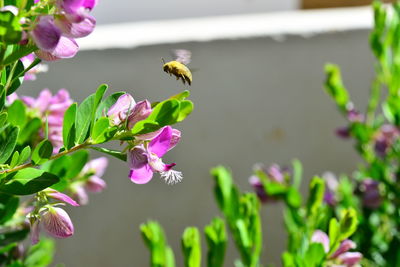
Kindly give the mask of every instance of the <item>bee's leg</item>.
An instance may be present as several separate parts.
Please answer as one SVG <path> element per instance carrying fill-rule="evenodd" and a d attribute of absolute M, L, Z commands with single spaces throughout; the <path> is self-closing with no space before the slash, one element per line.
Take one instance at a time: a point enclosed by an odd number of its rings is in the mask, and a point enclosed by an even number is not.
<path fill-rule="evenodd" d="M 181 74 L 181 77 L 184 84 L 185 84 L 186 81 L 185 76 L 186 75 Z"/>

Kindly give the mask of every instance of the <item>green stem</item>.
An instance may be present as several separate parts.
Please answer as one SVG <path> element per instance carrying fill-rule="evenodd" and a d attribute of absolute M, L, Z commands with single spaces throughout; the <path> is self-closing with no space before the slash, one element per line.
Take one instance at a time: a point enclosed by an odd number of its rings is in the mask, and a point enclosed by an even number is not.
<path fill-rule="evenodd" d="M 11 70 L 7 78 L 6 85 L 5 83 L 4 89 L 7 95 L 7 92 L 9 88 L 12 84 L 13 79 L 12 78 L 14 74 L 16 67 L 18 63 L 18 61 L 14 61 L 16 62 L 12 65 Z"/>
<path fill-rule="evenodd" d="M 68 150 L 66 150 L 62 152 L 52 156 L 49 160 L 53 160 L 59 158 L 63 156 L 74 152 L 81 149 L 88 147 L 91 144 L 87 143 L 83 143 L 85 144 L 82 144 L 75 146 Z M 29 163 L 23 164 L 10 169 L 8 169 L 0 171 L 0 174 L 5 174 L 21 170 L 27 168 L 36 166 L 38 165 L 31 162 Z"/>
<path fill-rule="evenodd" d="M 381 86 L 380 79 L 378 78 L 376 78 L 372 84 L 371 93 L 367 109 L 366 121 L 367 125 L 372 125 L 374 121 L 375 117 L 375 113 L 379 103 L 381 91 Z"/>

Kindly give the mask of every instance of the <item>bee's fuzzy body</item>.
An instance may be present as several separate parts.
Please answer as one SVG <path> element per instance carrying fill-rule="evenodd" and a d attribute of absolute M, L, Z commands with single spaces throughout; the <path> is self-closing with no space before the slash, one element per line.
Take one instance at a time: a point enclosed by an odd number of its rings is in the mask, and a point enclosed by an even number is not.
<path fill-rule="evenodd" d="M 165 63 L 163 66 L 163 70 L 171 75 L 172 75 L 176 76 L 177 80 L 181 79 L 184 84 L 187 82 L 190 86 L 192 82 L 192 74 L 188 67 L 182 63 L 177 61 L 172 61 Z"/>

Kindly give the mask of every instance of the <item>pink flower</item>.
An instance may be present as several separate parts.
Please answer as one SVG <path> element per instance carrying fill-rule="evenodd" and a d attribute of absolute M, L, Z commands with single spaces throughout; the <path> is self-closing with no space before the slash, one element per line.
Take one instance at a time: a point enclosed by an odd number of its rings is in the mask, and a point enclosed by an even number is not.
<path fill-rule="evenodd" d="M 72 236 L 74 232 L 74 228 L 71 220 L 69 216 L 63 209 L 56 207 L 48 207 L 48 210 L 44 212 L 42 216 L 42 220 L 45 230 L 52 236 L 58 238 L 66 238 Z"/>
<path fill-rule="evenodd" d="M 340 264 L 340 266 L 351 267 L 358 263 L 362 258 L 362 254 L 358 252 L 347 252 L 352 249 L 356 248 L 356 244 L 352 241 L 348 239 L 341 242 L 339 248 L 328 258 L 336 264 Z M 315 230 L 311 238 L 311 243 L 319 243 L 323 246 L 325 253 L 328 253 L 330 249 L 329 245 L 330 241 L 328 235 L 324 232 L 320 230 Z"/>
<path fill-rule="evenodd" d="M 54 23 L 54 18 L 51 16 L 40 16 L 34 29 L 30 33 L 32 38 L 40 50 L 50 52 L 56 49 L 61 37 L 61 31 Z"/>
<path fill-rule="evenodd" d="M 89 201 L 89 198 L 87 193 L 84 187 L 84 184 L 80 182 L 72 185 L 71 188 L 72 197 L 75 201 L 81 205 L 87 205 Z"/>
<path fill-rule="evenodd" d="M 47 189 L 44 191 L 48 197 L 67 203 L 73 206 L 79 206 L 79 204 L 67 195 L 57 191 L 53 189 Z"/>
<path fill-rule="evenodd" d="M 40 228 L 39 221 L 38 219 L 32 219 L 30 220 L 31 230 L 31 241 L 32 245 L 34 245 L 38 243 L 39 241 Z"/>
<path fill-rule="evenodd" d="M 73 102 L 69 95 L 68 91 L 64 89 L 60 89 L 53 97 L 52 93 L 48 89 L 44 89 L 39 95 L 36 99 L 32 97 L 26 96 L 22 96 L 21 99 L 27 106 L 37 113 L 37 116 L 42 118 L 44 128 L 46 117 L 48 122 L 48 133 L 49 139 L 53 145 L 54 149 L 54 152 L 56 152 L 63 146 L 62 131 L 63 120 L 64 114 L 66 110 Z"/>
<path fill-rule="evenodd" d="M 151 180 L 154 172 L 160 173 L 162 178 L 169 184 L 173 184 L 182 180 L 182 173 L 171 169 L 176 163 L 168 164 L 163 163 L 161 158 L 177 143 L 173 143 L 173 129 L 169 126 L 165 126 L 162 130 L 147 146 L 141 145 L 136 146 L 129 151 L 128 156 L 128 161 L 130 168 L 129 176 L 133 183 L 144 184 Z"/>
<path fill-rule="evenodd" d="M 108 111 L 107 115 L 111 120 L 114 125 L 120 125 L 124 123 L 128 120 L 128 129 L 131 129 L 137 122 L 145 119 L 149 116 L 152 111 L 150 102 L 146 100 L 141 101 L 137 103 L 130 94 L 125 94 L 120 96 L 116 102 Z"/>
<path fill-rule="evenodd" d="M 82 171 L 83 175 L 90 175 L 89 179 L 85 182 L 85 188 L 90 192 L 97 193 L 102 191 L 105 189 L 106 185 L 105 181 L 101 178 L 100 178 L 104 173 L 108 165 L 108 159 L 105 157 L 102 157 L 95 159 L 88 162 L 84 167 Z"/>

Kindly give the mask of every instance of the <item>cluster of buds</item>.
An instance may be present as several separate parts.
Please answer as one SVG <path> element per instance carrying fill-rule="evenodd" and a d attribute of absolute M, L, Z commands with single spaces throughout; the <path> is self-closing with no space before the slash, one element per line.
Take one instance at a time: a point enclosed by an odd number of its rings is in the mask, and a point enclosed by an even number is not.
<path fill-rule="evenodd" d="M 63 205 L 66 203 L 76 207 L 80 205 L 68 196 L 53 189 L 47 189 L 36 194 L 36 207 L 27 215 L 31 228 L 31 241 L 33 245 L 39 242 L 39 236 L 42 224 L 48 235 L 57 238 L 66 238 L 72 236 L 74 232 L 74 227 L 70 218 L 67 212 L 56 206 Z M 56 203 L 49 203 L 49 199 L 57 201 Z"/>
<path fill-rule="evenodd" d="M 400 131 L 396 126 L 389 124 L 385 124 L 380 127 L 380 128 L 374 137 L 375 146 L 374 144 L 374 146 L 376 154 L 381 157 L 385 157 L 390 148 L 394 143 L 400 136 Z"/>
<path fill-rule="evenodd" d="M 48 139 L 52 144 L 54 148 L 54 153 L 57 153 L 63 145 L 62 132 L 64 113 L 73 102 L 67 90 L 63 89 L 59 90 L 54 96 L 48 89 L 44 89 L 44 90 L 40 92 L 38 97 L 34 98 L 29 96 L 20 96 L 21 100 L 27 105 L 32 116 L 41 118 L 43 123 L 41 133 L 43 136 L 47 123 L 48 129 Z M 14 93 L 8 97 L 8 101 L 10 104 L 19 97 Z"/>
<path fill-rule="evenodd" d="M 255 192 L 262 203 L 270 202 L 277 200 L 278 195 L 272 195 L 268 194 L 264 185 L 260 178 L 260 175 L 264 176 L 269 182 L 273 183 L 278 184 L 284 187 L 288 185 L 288 181 L 290 177 L 290 172 L 288 169 L 282 168 L 277 164 L 273 164 L 269 167 L 267 167 L 263 164 L 256 164 L 253 168 L 255 175 L 253 175 L 249 178 L 249 182 L 255 191 Z"/>
<path fill-rule="evenodd" d="M 374 209 L 378 208 L 381 204 L 383 199 L 380 193 L 379 186 L 379 182 L 370 178 L 368 178 L 361 181 L 358 186 L 358 192 L 361 196 L 363 206 L 370 209 Z"/>
<path fill-rule="evenodd" d="M 169 184 L 174 184 L 182 180 L 182 173 L 172 169 L 176 163 L 166 164 L 162 161 L 162 157 L 177 144 L 180 140 L 181 135 L 180 131 L 169 126 L 166 126 L 154 132 L 137 136 L 134 141 L 129 144 L 128 159 L 129 169 L 130 167 L 129 177 L 131 181 L 137 184 L 144 184 L 149 182 L 152 178 L 154 173 L 159 173 L 164 180 Z M 132 96 L 124 93 L 108 111 L 107 116 L 109 117 L 112 124 L 129 130 L 138 122 L 145 119 L 151 114 L 152 110 L 150 102 L 146 100 L 136 103 Z"/>
<path fill-rule="evenodd" d="M 339 266 L 348 267 L 359 266 L 359 262 L 360 262 L 362 258 L 362 254 L 359 252 L 349 252 L 349 250 L 356 248 L 356 244 L 351 240 L 347 239 L 342 241 L 338 249 L 329 256 L 329 262 L 327 266 Z M 319 243 L 323 246 L 325 253 L 330 253 L 330 240 L 327 234 L 320 230 L 316 230 L 313 234 L 311 238 L 311 243 Z"/>
<path fill-rule="evenodd" d="M 108 159 L 104 157 L 99 157 L 101 158 L 94 159 L 90 161 L 86 164 L 77 178 L 77 181 L 72 183 L 70 186 L 71 195 L 74 200 L 81 205 L 86 205 L 89 199 L 88 192 L 95 193 L 99 193 L 103 191 L 106 187 L 106 182 L 101 178 L 106 170 L 108 163 Z"/>
<path fill-rule="evenodd" d="M 64 58 L 72 58 L 78 51 L 79 47 L 74 38 L 79 38 L 87 36 L 93 31 L 96 24 L 95 18 L 88 13 L 94 8 L 97 3 L 97 0 L 57 0 L 54 10 L 54 13 L 37 16 L 31 27 L 31 31 L 28 31 L 28 35 L 34 42 L 39 49 L 35 52 L 38 57 L 44 60 L 52 61 Z M 39 8 L 41 4 L 39 0 Z"/>
<path fill-rule="evenodd" d="M 348 103 L 350 104 L 347 107 L 347 120 L 351 123 L 359 123 L 364 121 L 365 120 L 365 116 L 354 108 L 354 106 L 352 103 Z M 336 129 L 336 135 L 341 138 L 346 139 L 350 137 L 350 127 L 348 126 L 343 126 L 345 127 L 340 127 Z"/>

